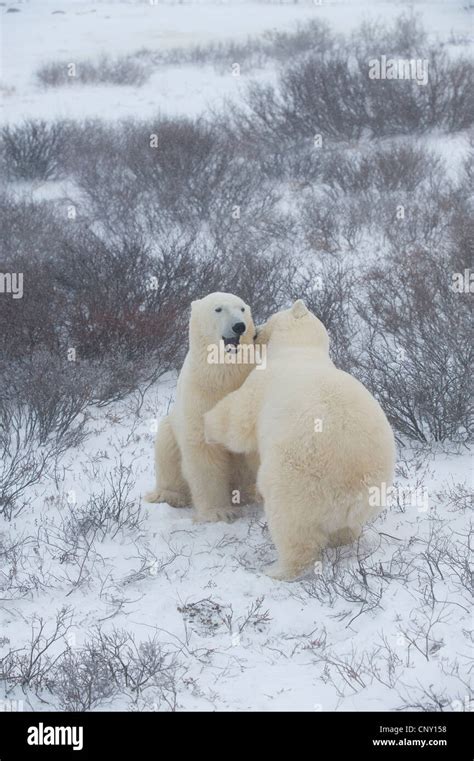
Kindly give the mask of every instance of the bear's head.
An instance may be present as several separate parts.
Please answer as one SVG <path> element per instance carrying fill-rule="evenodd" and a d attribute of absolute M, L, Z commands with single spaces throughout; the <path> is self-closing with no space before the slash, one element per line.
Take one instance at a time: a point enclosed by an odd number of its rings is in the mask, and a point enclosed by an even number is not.
<path fill-rule="evenodd" d="M 276 347 L 311 347 L 319 349 L 328 355 L 329 349 L 329 337 L 324 326 L 318 318 L 310 312 L 303 301 L 300 299 L 294 302 L 291 308 L 276 313 L 263 325 L 258 328 L 257 343 L 267 343 L 269 350 Z"/>
<path fill-rule="evenodd" d="M 220 345 L 225 352 L 236 352 L 240 344 L 252 344 L 255 336 L 255 327 L 252 317 L 250 307 L 240 298 L 230 293 L 216 292 L 210 294 L 203 298 L 192 302 L 189 335 L 190 347 L 201 349 Z"/>

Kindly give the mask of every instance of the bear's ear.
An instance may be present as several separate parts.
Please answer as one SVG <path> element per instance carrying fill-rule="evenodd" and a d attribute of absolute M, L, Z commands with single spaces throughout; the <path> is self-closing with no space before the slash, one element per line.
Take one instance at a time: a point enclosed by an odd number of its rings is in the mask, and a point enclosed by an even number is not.
<path fill-rule="evenodd" d="M 298 319 L 308 314 L 308 310 L 303 300 L 299 299 L 295 301 L 291 309 L 291 313 L 294 318 Z"/>
<path fill-rule="evenodd" d="M 191 302 L 191 310 L 193 311 L 200 302 L 200 300 L 195 300 Z"/>

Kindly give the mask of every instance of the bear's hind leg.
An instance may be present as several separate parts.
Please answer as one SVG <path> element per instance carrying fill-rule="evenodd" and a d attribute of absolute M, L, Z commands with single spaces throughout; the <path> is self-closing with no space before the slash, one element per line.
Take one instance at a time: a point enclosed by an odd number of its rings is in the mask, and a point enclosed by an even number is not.
<path fill-rule="evenodd" d="M 328 546 L 332 548 L 349 545 L 357 541 L 361 534 L 361 528 L 344 527 L 333 532 L 329 535 L 328 542 Z"/>
<path fill-rule="evenodd" d="M 299 523 L 297 514 L 291 504 L 273 500 L 269 502 L 265 501 L 265 512 L 268 518 L 268 524 L 271 536 L 278 553 L 278 560 L 263 569 L 266 574 L 275 579 L 288 581 L 295 580 L 314 570 L 314 563 L 320 559 L 322 550 L 327 546 L 327 540 L 325 535 L 315 524 L 308 526 L 305 520 Z"/>
<path fill-rule="evenodd" d="M 155 469 L 157 482 L 154 490 L 145 495 L 145 501 L 155 503 L 166 503 L 173 507 L 183 507 L 191 505 L 191 497 L 188 485 L 182 473 L 181 455 L 168 415 L 160 423 L 155 442 Z"/>

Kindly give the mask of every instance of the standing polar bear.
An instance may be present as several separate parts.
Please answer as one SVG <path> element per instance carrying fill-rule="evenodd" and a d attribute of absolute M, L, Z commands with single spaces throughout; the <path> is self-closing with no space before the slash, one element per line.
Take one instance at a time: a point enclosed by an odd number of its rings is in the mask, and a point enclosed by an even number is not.
<path fill-rule="evenodd" d="M 323 548 L 351 542 L 359 536 L 363 524 L 378 510 L 371 505 L 372 490 L 391 483 L 395 460 L 395 448 L 392 430 L 379 404 L 359 381 L 335 367 L 328 354 L 329 340 L 324 327 L 300 299 L 288 310 L 274 314 L 259 333 L 259 340 L 268 341 L 266 372 L 252 372 L 241 388 L 225 398 L 205 416 L 206 439 L 237 453 L 258 452 L 261 462 L 256 484 L 263 498 L 270 532 L 278 552 L 278 561 L 264 569 L 272 578 L 289 580 L 299 577 L 318 559 Z"/>
<path fill-rule="evenodd" d="M 207 444 L 204 437 L 204 414 L 225 396 L 239 388 L 254 367 L 253 343 L 255 330 L 250 308 L 238 297 L 228 293 L 216 292 L 192 303 L 189 330 L 189 350 L 178 380 L 175 406 L 169 415 L 163 419 L 158 430 L 155 445 L 156 488 L 144 498 L 150 502 L 165 502 L 174 507 L 181 507 L 194 504 L 198 521 L 230 520 L 235 515 L 233 497 L 237 504 L 242 504 L 253 496 L 257 466 L 252 464 L 252 458 L 233 454 L 221 448 Z"/>

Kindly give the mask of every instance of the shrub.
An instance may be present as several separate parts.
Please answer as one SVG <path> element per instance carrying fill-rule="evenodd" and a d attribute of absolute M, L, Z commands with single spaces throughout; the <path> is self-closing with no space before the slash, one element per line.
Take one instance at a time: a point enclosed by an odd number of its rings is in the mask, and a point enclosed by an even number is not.
<path fill-rule="evenodd" d="M 388 49 L 398 56 L 398 50 L 383 46 L 373 48 L 369 57 L 365 48 L 354 57 L 351 46 L 340 46 L 324 54 L 313 52 L 289 64 L 282 70 L 276 87 L 266 84 L 253 84 L 248 90 L 245 107 L 234 109 L 234 121 L 243 140 L 274 141 L 313 139 L 315 135 L 322 135 L 323 139 L 354 140 L 364 135 L 385 136 L 424 132 L 435 127 L 451 131 L 465 130 L 472 124 L 474 111 L 471 91 L 469 84 L 472 77 L 472 64 L 468 59 L 458 58 L 452 60 L 440 46 L 429 48 L 421 57 L 428 61 L 428 81 L 424 86 L 411 79 L 369 79 L 369 62 L 379 50 L 386 55 Z"/>
<path fill-rule="evenodd" d="M 221 73 L 225 68 L 229 69 L 236 61 L 246 71 L 262 66 L 270 62 L 283 63 L 309 51 L 328 50 L 334 45 L 334 37 L 326 23 L 312 19 L 304 24 L 297 24 L 293 31 L 269 30 L 260 37 L 249 37 L 243 41 L 226 40 L 222 42 L 212 42 L 205 45 L 199 45 L 156 51 L 145 49 L 138 52 L 136 57 L 154 66 L 179 65 L 189 64 L 198 65 L 214 65 Z"/>
<path fill-rule="evenodd" d="M 132 55 L 112 57 L 104 55 L 97 62 L 93 62 L 85 60 L 72 63 L 64 62 L 50 62 L 41 66 L 36 73 L 37 80 L 43 87 L 54 87 L 77 84 L 84 85 L 92 84 L 124 86 L 141 86 L 147 81 L 151 72 L 139 61 Z"/>
<path fill-rule="evenodd" d="M 322 168 L 322 182 L 345 193 L 364 193 L 374 188 L 381 192 L 388 192 L 402 190 L 409 192 L 414 191 L 422 182 L 443 176 L 441 160 L 432 152 L 409 141 L 397 141 L 356 152 L 348 150 L 332 149 L 324 153 Z"/>
<path fill-rule="evenodd" d="M 361 379 L 380 401 L 390 421 L 401 434 L 420 441 L 469 440 L 473 431 L 473 415 L 470 368 L 474 357 L 469 338 L 471 316 L 466 294 L 455 293 L 451 288 L 452 264 L 448 258 L 428 250 L 417 249 L 408 257 L 394 257 L 382 266 L 372 267 L 367 274 L 367 303 L 359 303 L 359 312 L 366 323 L 366 333 L 363 341 L 364 353 L 361 363 Z"/>
<path fill-rule="evenodd" d="M 301 206 L 301 227 L 306 243 L 310 249 L 318 253 L 340 253 L 344 251 L 354 252 L 361 242 L 364 230 L 370 226 L 374 212 L 367 199 L 362 196 L 347 196 L 322 192 L 315 190 L 306 194 Z"/>
<path fill-rule="evenodd" d="M 79 651 L 68 649 L 58 663 L 54 671 L 54 683 L 51 681 L 51 689 L 59 701 L 59 709 L 63 711 L 83 712 L 92 710 L 105 703 L 115 696 L 119 690 L 113 679 L 110 665 L 92 648 L 87 646 Z"/>
<path fill-rule="evenodd" d="M 85 410 L 91 399 L 91 389 L 83 375 L 78 378 L 72 366 L 66 360 L 62 363 L 48 353 L 39 351 L 31 357 L 20 361 L 1 362 L 0 367 L 0 382 L 2 389 L 0 400 L 0 513 L 9 519 L 21 506 L 21 500 L 26 489 L 50 473 L 57 460 L 68 448 L 76 446 L 84 439 Z"/>
<path fill-rule="evenodd" d="M 157 241 L 152 249 L 139 234 L 129 229 L 127 238 L 118 234 L 107 242 L 77 222 L 73 223 L 46 211 L 44 205 L 9 202 L 5 246 L 7 267 L 23 273 L 24 297 L 17 300 L 8 295 L 0 300 L 0 317 L 5 328 L 0 335 L 0 344 L 4 361 L 15 363 L 20 373 L 35 365 L 39 356 L 51 355 L 51 366 L 64 380 L 73 378 L 81 394 L 99 403 L 122 397 L 142 383 L 149 383 L 165 371 L 179 366 L 185 354 L 189 305 L 215 283 L 217 290 L 219 266 L 198 245 L 168 238 Z M 50 385 L 50 373 L 35 375 L 36 397 L 54 395 L 54 383 Z M 34 249 L 28 249 L 35 232 Z"/>
<path fill-rule="evenodd" d="M 63 608 L 58 612 L 52 628 L 46 625 L 42 618 L 34 617 L 31 623 L 31 641 L 24 647 L 11 650 L 0 661 L 0 677 L 10 688 L 17 685 L 33 689 L 37 695 L 49 693 L 58 699 L 61 710 L 70 711 L 82 711 L 91 710 L 105 703 L 117 695 L 123 695 L 134 702 L 147 691 L 151 692 L 158 707 L 165 706 L 171 710 L 175 710 L 179 666 L 175 654 L 168 650 L 154 637 L 137 643 L 134 636 L 123 630 L 114 629 L 108 633 L 97 626 L 84 645 L 74 649 L 65 643 L 65 638 L 72 625 L 70 609 Z"/>
<path fill-rule="evenodd" d="M 62 153 L 65 146 L 65 137 L 62 123 L 58 122 L 50 124 L 39 120 L 28 120 L 17 126 L 4 126 L 0 132 L 0 155 L 7 177 L 11 180 L 48 180 L 56 177 L 60 166 Z"/>

